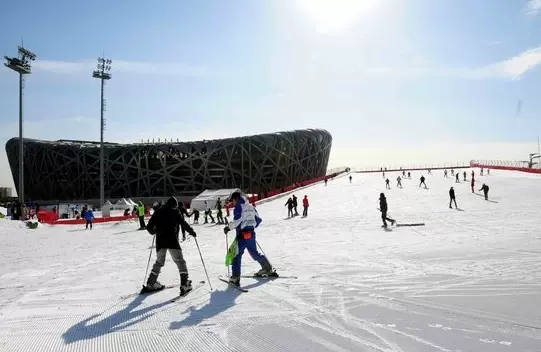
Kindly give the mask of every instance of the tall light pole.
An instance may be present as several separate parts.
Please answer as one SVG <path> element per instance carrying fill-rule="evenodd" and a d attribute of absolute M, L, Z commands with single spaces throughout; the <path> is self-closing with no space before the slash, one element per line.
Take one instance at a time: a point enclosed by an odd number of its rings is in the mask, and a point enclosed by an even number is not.
<path fill-rule="evenodd" d="M 20 45 L 18 48 L 18 58 L 12 58 L 5 56 L 6 61 L 5 66 L 19 73 L 19 171 L 19 186 L 17 192 L 20 203 L 24 203 L 24 163 L 23 122 L 23 102 L 24 80 L 24 75 L 31 74 L 31 68 L 30 61 L 34 61 L 37 56 Z"/>
<path fill-rule="evenodd" d="M 100 129 L 100 210 L 104 204 L 104 141 L 103 141 L 105 126 L 104 114 L 105 108 L 104 89 L 105 81 L 111 79 L 111 75 L 109 72 L 111 69 L 112 60 L 102 58 L 98 58 L 97 70 L 93 71 L 93 78 L 97 78 L 101 80 L 101 89 L 100 110 L 101 114 Z"/>

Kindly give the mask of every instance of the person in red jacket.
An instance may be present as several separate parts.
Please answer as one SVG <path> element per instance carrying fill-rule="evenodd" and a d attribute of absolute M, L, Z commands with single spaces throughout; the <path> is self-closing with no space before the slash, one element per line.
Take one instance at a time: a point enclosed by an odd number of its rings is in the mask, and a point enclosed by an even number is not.
<path fill-rule="evenodd" d="M 303 199 L 303 217 L 306 217 L 308 213 L 309 202 L 306 194 Z"/>

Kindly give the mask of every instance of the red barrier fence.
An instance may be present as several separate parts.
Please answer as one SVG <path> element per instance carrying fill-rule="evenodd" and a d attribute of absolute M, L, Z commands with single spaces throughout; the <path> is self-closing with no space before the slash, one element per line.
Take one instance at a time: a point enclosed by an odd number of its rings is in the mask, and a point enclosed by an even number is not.
<path fill-rule="evenodd" d="M 378 173 L 387 172 L 418 171 L 427 171 L 428 169 L 432 170 L 457 169 L 464 169 L 472 167 L 470 165 L 466 165 L 454 166 L 450 165 L 452 166 L 433 167 L 411 168 L 395 169 L 379 170 L 371 169 L 373 170 L 369 170 L 353 171 L 356 173 Z"/>
<path fill-rule="evenodd" d="M 524 172 L 528 173 L 541 174 L 541 169 L 532 168 L 528 167 L 520 166 L 518 165 L 524 165 L 523 162 L 512 162 L 502 161 L 490 163 L 486 163 L 479 161 L 472 160 L 470 163 L 470 166 L 480 168 L 495 169 L 511 171 L 517 171 Z"/>
<path fill-rule="evenodd" d="M 249 198 L 249 202 L 255 205 L 256 202 L 285 193 L 290 192 L 296 189 L 314 184 L 337 176 L 345 172 L 345 170 L 339 171 L 332 174 L 301 182 L 275 190 L 260 194 L 261 195 L 255 195 Z M 38 218 L 40 222 L 49 224 L 60 225 L 68 225 L 85 224 L 86 220 L 82 218 L 78 219 L 59 220 L 57 214 L 45 210 L 41 210 L 38 214 Z M 134 215 L 129 216 L 115 216 L 103 218 L 102 217 L 98 217 L 93 220 L 93 223 L 99 223 L 119 221 L 123 221 L 138 218 Z"/>

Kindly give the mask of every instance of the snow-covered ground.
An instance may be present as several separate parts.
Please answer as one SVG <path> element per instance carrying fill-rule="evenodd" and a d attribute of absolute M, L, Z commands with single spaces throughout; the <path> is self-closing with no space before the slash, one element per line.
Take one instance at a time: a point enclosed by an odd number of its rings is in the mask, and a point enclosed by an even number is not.
<path fill-rule="evenodd" d="M 225 243 L 221 225 L 196 225 L 198 241 L 210 275 L 213 292 L 207 286 L 174 303 L 169 303 L 177 289 L 166 290 L 149 296 L 122 297 L 138 291 L 143 283 L 152 237 L 145 232 L 137 231 L 137 222 L 96 225 L 93 231 L 85 231 L 83 226 L 41 226 L 35 230 L 26 229 L 23 224 L 0 219 L 0 351 L 248 351 L 253 352 L 292 351 L 541 351 L 541 177 L 515 172 L 493 171 L 493 175 L 477 178 L 490 186 L 490 202 L 469 191 L 469 183 L 455 184 L 453 178 L 445 179 L 439 170 L 434 176 L 427 176 L 428 190 L 418 188 L 419 172 L 412 173 L 413 180 L 404 180 L 404 189 L 396 189 L 396 173 L 391 173 L 392 189 L 386 192 L 381 174 L 354 174 L 352 183 L 345 177 L 307 188 L 296 195 L 301 199 L 307 193 L 311 204 L 309 218 L 287 219 L 283 198 L 260 205 L 258 209 L 264 221 L 258 232 L 258 242 L 282 275 L 297 275 L 298 279 L 279 279 L 272 281 L 242 280 L 249 293 L 240 293 L 215 278 L 227 272 L 224 265 Z M 426 226 L 382 229 L 378 210 L 378 197 L 381 190 L 387 193 L 390 214 L 400 222 L 425 222 Z M 183 247 L 193 281 L 206 279 L 195 243 L 192 238 Z M 174 263 L 168 258 L 159 280 L 164 284 L 179 283 Z M 448 188 L 455 185 L 460 211 L 448 209 Z M 245 252 L 243 270 L 247 275 L 259 268 Z"/>

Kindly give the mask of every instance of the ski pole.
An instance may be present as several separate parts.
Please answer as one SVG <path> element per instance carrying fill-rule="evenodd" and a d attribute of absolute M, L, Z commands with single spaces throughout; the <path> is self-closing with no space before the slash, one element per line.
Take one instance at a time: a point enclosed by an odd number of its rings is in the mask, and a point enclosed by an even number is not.
<path fill-rule="evenodd" d="M 198 253 L 199 252 L 203 267 L 205 271 L 209 285 L 211 291 L 213 290 L 211 285 L 209 276 L 203 259 L 198 242 L 196 237 L 194 237 L 194 239 L 198 249 Z"/>
<path fill-rule="evenodd" d="M 226 254 L 227 254 L 229 250 L 228 243 L 228 235 L 226 232 Z M 227 267 L 228 277 L 230 277 L 230 268 L 228 264 Z"/>
<path fill-rule="evenodd" d="M 257 240 L 256 239 L 256 243 L 258 247 L 267 260 L 271 266 L 272 268 L 272 264 L 266 255 L 262 248 Z"/>
<path fill-rule="evenodd" d="M 146 269 L 145 274 L 143 281 L 143 286 L 145 286 L 145 280 L 147 276 L 150 262 L 151 258 L 152 251 L 154 246 L 154 243 L 156 235 L 153 235 L 152 243 L 151 244 L 150 249 L 149 256 Z"/>

